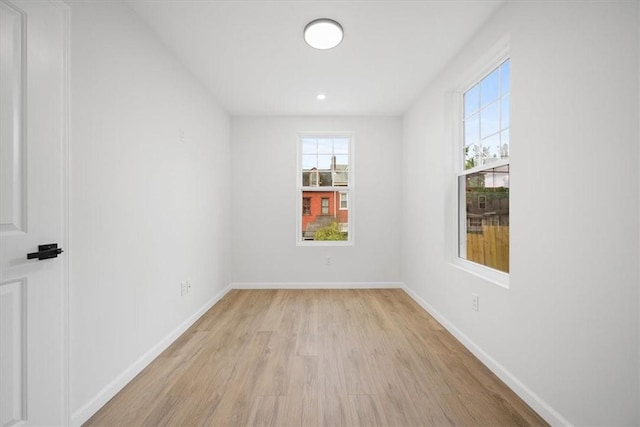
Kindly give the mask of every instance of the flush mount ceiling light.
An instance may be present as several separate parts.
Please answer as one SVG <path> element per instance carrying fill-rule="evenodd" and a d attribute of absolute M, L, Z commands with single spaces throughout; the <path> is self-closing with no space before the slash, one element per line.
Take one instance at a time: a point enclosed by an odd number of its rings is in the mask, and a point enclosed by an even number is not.
<path fill-rule="evenodd" d="M 331 19 L 326 18 L 322 18 L 311 21 L 304 29 L 304 39 L 308 45 L 314 48 L 324 50 L 336 47 L 343 40 L 343 28 L 339 23 Z"/>

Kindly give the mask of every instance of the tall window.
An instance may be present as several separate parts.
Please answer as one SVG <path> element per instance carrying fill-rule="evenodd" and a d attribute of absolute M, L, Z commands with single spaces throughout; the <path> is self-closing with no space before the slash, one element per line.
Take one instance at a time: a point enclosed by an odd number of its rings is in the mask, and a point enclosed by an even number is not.
<path fill-rule="evenodd" d="M 463 142 L 461 146 L 461 163 L 458 175 L 459 201 L 459 257 L 503 272 L 509 272 L 509 196 L 510 104 L 510 63 L 508 58 L 463 93 Z"/>
<path fill-rule="evenodd" d="M 348 193 L 346 192 L 340 192 L 340 208 L 341 210 L 345 210 L 348 209 Z"/>
<path fill-rule="evenodd" d="M 325 241 L 332 241 L 333 245 L 351 241 L 350 232 L 350 215 L 347 201 L 352 190 L 351 183 L 352 179 L 351 160 L 351 134 L 316 135 L 304 134 L 299 138 L 299 160 L 300 200 L 298 218 L 299 242 L 306 242 L 310 244 Z"/>
<path fill-rule="evenodd" d="M 303 197 L 303 202 L 302 209 L 303 215 L 311 215 L 311 199 L 308 197 Z"/>

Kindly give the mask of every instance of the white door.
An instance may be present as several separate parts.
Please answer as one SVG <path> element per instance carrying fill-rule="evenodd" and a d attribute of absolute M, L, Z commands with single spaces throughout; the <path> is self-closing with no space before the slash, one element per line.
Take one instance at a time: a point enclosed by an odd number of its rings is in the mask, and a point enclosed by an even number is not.
<path fill-rule="evenodd" d="M 0 426 L 21 425 L 61 425 L 67 422 L 67 383 L 66 350 L 67 296 L 65 254 L 47 260 L 27 259 L 27 253 L 37 252 L 39 245 L 56 243 L 65 250 L 65 231 L 66 105 L 66 38 L 68 23 L 67 5 L 56 0 L 0 0 L 0 250 Z"/>

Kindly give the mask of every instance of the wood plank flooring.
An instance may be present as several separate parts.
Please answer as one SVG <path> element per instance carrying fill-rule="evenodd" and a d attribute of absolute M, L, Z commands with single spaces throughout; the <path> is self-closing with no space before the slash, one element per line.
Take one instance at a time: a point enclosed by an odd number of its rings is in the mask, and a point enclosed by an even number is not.
<path fill-rule="evenodd" d="M 511 426 L 547 424 L 401 289 L 378 289 L 374 290 L 232 290 L 87 422 L 85 426 L 446 426 Z"/>

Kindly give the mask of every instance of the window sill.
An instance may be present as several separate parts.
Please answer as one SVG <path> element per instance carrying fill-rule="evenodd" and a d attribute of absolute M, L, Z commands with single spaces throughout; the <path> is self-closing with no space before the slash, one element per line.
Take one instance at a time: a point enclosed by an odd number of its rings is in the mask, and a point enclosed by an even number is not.
<path fill-rule="evenodd" d="M 506 289 L 509 289 L 509 274 L 504 272 L 480 265 L 476 263 L 465 260 L 461 258 L 456 258 L 454 261 L 449 263 L 453 267 L 480 278 L 486 281 L 497 285 Z"/>
<path fill-rule="evenodd" d="M 307 240 L 305 241 L 297 241 L 297 246 L 314 247 L 340 246 L 352 246 L 354 245 L 353 241 L 323 241 Z"/>

